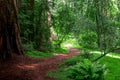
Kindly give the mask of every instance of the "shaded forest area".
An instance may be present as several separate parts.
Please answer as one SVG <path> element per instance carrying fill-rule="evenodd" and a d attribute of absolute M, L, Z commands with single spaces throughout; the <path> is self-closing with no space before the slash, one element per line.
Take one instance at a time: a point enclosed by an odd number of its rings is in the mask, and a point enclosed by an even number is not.
<path fill-rule="evenodd" d="M 104 75 L 107 70 L 106 69 L 103 64 L 106 63 L 103 61 L 109 60 L 107 55 L 114 55 L 119 57 L 120 49 L 120 0 L 1 0 L 0 3 L 0 69 L 0 79 L 5 80 L 15 80 L 18 76 L 20 80 L 54 80 L 53 78 L 60 80 L 106 80 Z M 35 72 L 38 70 L 30 71 L 34 68 L 29 69 L 31 66 L 36 67 L 40 71 L 41 69 L 39 68 L 48 69 L 47 71 L 43 72 Z M 45 76 L 48 73 L 48 77 L 52 77 L 51 79 L 49 78 L 38 77 L 38 79 L 34 79 L 37 73 L 37 76 L 41 75 Z M 58 73 L 59 77 L 56 75 L 51 72 L 47 73 L 54 68 L 59 70 L 56 70 L 56 74 Z M 19 74 L 15 76 L 14 68 L 16 68 L 16 73 Z M 51 68 L 42 68 L 47 66 L 53 66 Z M 29 78 L 32 73 L 35 73 L 33 77 Z M 57 68 L 62 66 L 62 71 Z M 109 71 L 107 76 L 111 76 Z M 64 76 L 62 75 L 68 73 L 68 75 Z M 46 66 L 41 67 L 42 63 L 44 66 L 46 64 Z M 20 78 L 22 76 L 27 76 L 27 77 Z M 46 63 L 48 61 L 51 60 L 50 63 Z M 77 55 L 76 58 L 72 56 Z M 45 62 L 44 65 L 41 61 Z M 83 75 L 77 75 L 81 73 Z M 56 56 L 58 54 L 59 58 Z M 10 68 L 12 70 L 7 70 Z M 110 80 L 115 80 L 114 78 Z M 27 69 L 25 66 L 27 66 L 28 70 Z M 23 75 L 22 72 L 25 74 Z M 10 79 L 11 74 L 12 76 Z"/>

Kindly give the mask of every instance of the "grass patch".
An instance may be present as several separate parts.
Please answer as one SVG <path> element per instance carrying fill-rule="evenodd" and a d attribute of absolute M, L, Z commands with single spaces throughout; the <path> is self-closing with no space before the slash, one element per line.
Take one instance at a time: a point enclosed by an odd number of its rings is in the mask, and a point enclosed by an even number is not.
<path fill-rule="evenodd" d="M 56 54 L 63 53 L 68 53 L 70 51 L 66 48 L 65 48 L 61 47 L 63 48 L 55 48 L 54 53 L 58 53 Z"/>
<path fill-rule="evenodd" d="M 118 59 L 106 56 L 106 57 L 101 58 L 100 61 L 101 63 L 105 63 L 107 65 L 108 69 L 109 69 L 107 74 L 106 77 L 107 80 L 120 80 L 120 59 Z"/>
<path fill-rule="evenodd" d="M 66 67 L 74 65 L 79 62 L 80 62 L 82 57 L 79 55 L 77 56 L 75 56 L 67 60 L 62 63 L 59 64 L 59 67 Z"/>
<path fill-rule="evenodd" d="M 106 66 L 108 69 L 108 71 L 105 77 L 106 79 L 107 80 L 120 80 L 120 67 L 119 69 L 120 65 L 120 59 L 114 58 L 107 56 L 104 57 L 99 60 L 101 64 L 106 64 Z M 47 76 L 55 78 L 58 80 L 71 80 L 66 77 L 66 74 L 68 74 L 68 72 L 63 70 L 67 67 L 69 67 L 69 65 L 73 65 L 77 62 L 81 60 L 79 59 L 83 59 L 82 58 L 78 56 L 79 57 L 74 57 L 70 59 L 69 59 L 63 63 L 59 65 L 62 66 L 66 66 L 66 67 L 59 69 L 55 71 L 49 72 L 47 75 Z M 94 54 L 96 58 L 97 57 L 101 55 L 100 54 Z"/>
<path fill-rule="evenodd" d="M 112 53 L 108 53 L 114 56 L 119 56 L 120 58 L 120 53 L 116 53 L 110 52 Z"/>
<path fill-rule="evenodd" d="M 29 51 L 25 53 L 27 54 L 26 55 L 38 58 L 41 58 L 50 57 L 54 55 L 51 53 L 46 53 L 38 51 Z"/>
<path fill-rule="evenodd" d="M 55 48 L 54 52 L 49 53 L 51 52 L 41 52 L 36 50 L 30 51 L 28 51 L 25 53 L 26 55 L 38 58 L 42 58 L 49 57 L 53 56 L 53 53 L 57 54 L 62 53 L 68 53 L 69 52 L 67 48 Z"/>
<path fill-rule="evenodd" d="M 68 79 L 66 75 L 67 73 L 68 75 L 67 71 L 63 71 L 65 70 L 61 68 L 62 69 L 55 70 L 57 71 L 51 71 L 47 73 L 49 74 L 45 75 L 56 79 L 57 80 L 71 80 L 73 79 Z"/>

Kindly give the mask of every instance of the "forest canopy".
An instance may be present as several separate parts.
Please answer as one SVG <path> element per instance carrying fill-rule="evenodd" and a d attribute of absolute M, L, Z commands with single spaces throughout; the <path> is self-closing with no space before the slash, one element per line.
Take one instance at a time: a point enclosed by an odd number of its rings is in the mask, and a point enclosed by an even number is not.
<path fill-rule="evenodd" d="M 0 3 L 2 7 L 0 9 L 1 18 L 0 23 L 2 23 L 0 27 L 1 33 L 0 42 L 0 51 L 3 51 L 2 57 L 4 55 L 8 56 L 9 53 L 9 57 L 12 52 L 23 54 L 23 48 L 25 51 L 36 50 L 44 52 L 51 52 L 58 48 L 62 47 L 62 44 L 66 41 L 71 39 L 75 39 L 76 40 L 76 44 L 74 45 L 78 45 L 82 48 L 92 49 L 100 50 L 100 51 L 105 53 L 106 54 L 109 52 L 113 51 L 120 48 L 120 18 L 120 4 L 119 6 L 120 1 L 118 0 L 66 0 L 24 0 L 19 0 L 14 1 L 14 0 L 9 1 L 5 0 Z M 2 50 L 3 49 L 9 51 L 7 52 L 6 52 Z M 7 26 L 5 27 L 3 31 L 3 26 Z M 13 27 L 13 26 L 17 26 L 18 27 Z M 3 45 L 7 45 L 5 46 L 3 47 Z M 8 34 L 4 33 L 7 32 Z M 13 37 L 13 39 L 10 38 Z M 14 29 L 12 30 L 9 29 Z M 12 42 L 14 41 L 15 43 Z M 21 43 L 22 40 L 22 45 Z"/>

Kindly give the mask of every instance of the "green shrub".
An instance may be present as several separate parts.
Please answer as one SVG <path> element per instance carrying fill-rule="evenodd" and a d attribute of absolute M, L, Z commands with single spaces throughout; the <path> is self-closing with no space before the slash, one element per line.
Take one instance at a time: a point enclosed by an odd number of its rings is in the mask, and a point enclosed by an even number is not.
<path fill-rule="evenodd" d="M 71 58 L 60 64 L 58 65 L 61 66 L 70 66 L 75 65 L 80 62 L 84 60 L 84 59 L 88 59 L 92 61 L 94 59 L 94 55 L 88 51 L 83 51 L 85 52 L 81 53 L 77 56 Z"/>
<path fill-rule="evenodd" d="M 42 58 L 54 56 L 53 55 L 52 53 L 47 53 L 34 50 L 32 51 L 27 51 L 26 54 L 27 55 L 38 58 Z"/>
<path fill-rule="evenodd" d="M 84 59 L 79 55 L 74 57 L 73 57 L 58 65 L 61 67 L 70 66 L 75 65 L 82 60 Z"/>
<path fill-rule="evenodd" d="M 54 48 L 54 53 L 63 53 L 67 54 L 69 52 L 67 48 L 66 48 L 60 47 L 62 48 Z"/>
<path fill-rule="evenodd" d="M 82 33 L 81 34 L 78 38 L 78 44 L 82 46 L 83 48 L 92 49 L 96 49 L 97 47 L 97 36 L 95 32 L 91 31 L 86 31 Z"/>
<path fill-rule="evenodd" d="M 32 41 L 31 43 L 23 44 L 23 47 L 25 51 L 30 51 L 34 50 L 34 43 Z"/>
<path fill-rule="evenodd" d="M 67 77 L 74 80 L 106 80 L 104 78 L 105 72 L 106 74 L 106 69 L 105 65 L 101 65 L 100 63 L 96 62 L 92 63 L 90 60 L 86 59 L 85 59 L 81 62 L 80 62 L 73 66 L 71 66 L 67 68 L 66 67 L 66 71 L 68 71 L 68 73 Z"/>
<path fill-rule="evenodd" d="M 94 54 L 89 52 L 90 51 L 85 51 L 82 53 L 80 53 L 80 55 L 83 59 L 87 59 L 92 60 L 94 59 Z"/>

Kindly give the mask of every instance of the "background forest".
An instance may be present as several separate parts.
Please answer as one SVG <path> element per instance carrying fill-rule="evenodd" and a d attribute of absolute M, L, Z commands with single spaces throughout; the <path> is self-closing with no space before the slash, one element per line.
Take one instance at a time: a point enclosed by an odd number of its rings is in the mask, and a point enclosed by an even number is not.
<path fill-rule="evenodd" d="M 24 45 L 24 49 L 26 50 L 30 50 L 35 49 L 42 51 L 54 51 L 55 48 L 61 47 L 61 44 L 72 39 L 77 40 L 71 43 L 77 43 L 74 45 L 79 45 L 79 47 L 90 49 L 94 49 L 98 50 L 103 51 L 106 53 L 112 51 L 119 48 L 120 44 L 120 35 L 119 37 L 120 31 L 120 22 L 119 24 L 120 18 L 120 11 L 119 0 L 104 0 L 106 1 L 100 0 L 93 1 L 87 0 L 62 0 L 60 1 L 56 0 L 50 1 L 52 0 L 43 0 L 45 1 L 37 0 L 27 0 L 25 1 L 21 0 L 19 8 L 19 20 L 21 32 L 21 38 Z"/>
<path fill-rule="evenodd" d="M 64 69 L 62 69 L 63 72 L 61 74 L 61 70 L 57 72 L 50 73 L 49 75 L 52 75 L 52 77 L 57 78 L 61 80 L 104 80 L 103 76 L 106 70 L 104 66 L 100 64 L 95 62 L 96 63 L 90 62 L 93 61 L 97 61 L 104 56 L 110 52 L 119 52 L 120 46 L 120 4 L 119 6 L 120 1 L 118 0 L 29 0 L 23 1 L 21 0 L 20 8 L 19 13 L 19 20 L 21 28 L 21 37 L 23 44 L 25 51 L 26 49 L 28 55 L 33 55 L 34 53 L 35 52 L 30 52 L 34 50 L 50 53 L 48 52 L 58 52 L 62 51 L 62 52 L 66 51 L 66 47 L 80 48 L 86 51 L 88 51 L 83 54 L 87 56 L 87 59 L 90 58 L 87 62 L 87 60 L 83 60 L 83 62 L 79 63 L 78 64 L 80 58 L 78 57 L 69 60 L 62 64 L 65 65 L 76 65 L 72 67 L 71 66 L 64 71 Z M 92 57 L 92 61 L 90 52 L 92 50 L 97 50 L 101 52 L 102 54 L 94 58 Z M 81 68 L 86 69 L 86 73 L 82 72 Z M 66 76 L 61 76 L 59 75 L 67 74 L 69 73 L 69 74 L 66 79 Z M 89 68 L 94 72 L 92 73 L 91 74 L 89 70 L 87 70 Z M 87 66 L 91 66 L 89 65 L 93 65 L 90 67 L 85 68 L 86 65 Z M 66 71 L 68 69 L 67 73 L 65 73 Z M 59 76 L 56 75 L 58 73 Z M 78 74 L 82 74 L 81 76 Z M 111 75 L 110 73 L 108 76 Z"/>
<path fill-rule="evenodd" d="M 8 59 L 14 58 L 13 53 L 23 54 L 37 58 L 53 57 L 58 54 L 64 53 L 60 56 L 65 57 L 64 55 L 70 55 L 75 53 L 70 50 L 76 51 L 77 56 L 73 57 L 64 58 L 65 61 L 59 64 L 57 70 L 52 71 L 48 72 L 46 76 L 60 80 L 119 80 L 120 78 L 119 74 L 120 74 L 119 70 L 120 52 L 120 0 L 13 0 L 9 1 L 5 0 L 5 1 L 1 0 L 0 3 L 0 56 L 0 60 L 4 61 L 4 59 Z M 22 58 L 22 60 L 28 60 L 23 58 Z M 60 62 L 57 59 L 56 62 Z M 24 62 L 25 66 L 27 63 Z M 0 77 L 0 79 L 4 79 L 3 78 Z M 61 61 L 63 58 L 60 58 Z M 39 78 L 35 80 L 39 80 Z M 32 62 L 33 58 L 31 61 Z M 24 80 L 26 79 L 21 79 Z"/>

